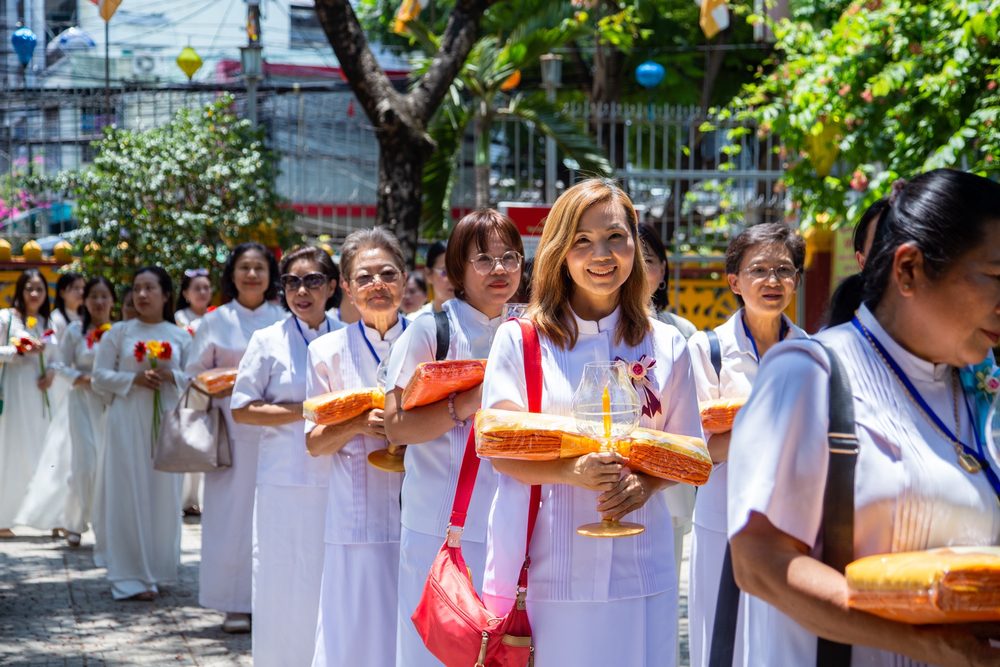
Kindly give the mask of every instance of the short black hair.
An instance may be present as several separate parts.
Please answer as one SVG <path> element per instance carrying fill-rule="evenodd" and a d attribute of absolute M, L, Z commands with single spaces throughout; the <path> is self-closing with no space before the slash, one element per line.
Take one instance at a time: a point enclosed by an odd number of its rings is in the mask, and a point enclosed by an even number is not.
<path fill-rule="evenodd" d="M 256 242 L 246 242 L 238 245 L 232 250 L 224 265 L 221 283 L 223 293 L 228 300 L 234 300 L 240 295 L 235 285 L 233 278 L 236 263 L 242 255 L 249 251 L 258 251 L 267 259 L 269 272 L 268 285 L 264 295 L 265 300 L 272 301 L 278 298 L 281 291 L 280 286 L 280 277 L 278 263 L 273 254 L 261 244 Z"/>
<path fill-rule="evenodd" d="M 793 265 L 800 272 L 804 266 L 806 250 L 803 238 L 788 226 L 782 223 L 765 223 L 749 227 L 730 241 L 725 256 L 725 274 L 738 274 L 744 257 L 751 248 L 763 245 L 782 245 L 786 247 L 792 256 Z"/>
<path fill-rule="evenodd" d="M 665 246 L 653 226 L 643 222 L 638 227 L 640 241 L 646 249 L 660 261 L 666 263 L 668 259 Z M 669 266 L 664 274 L 662 287 L 658 286 L 652 296 L 653 304 L 657 310 L 663 310 L 669 307 Z"/>
<path fill-rule="evenodd" d="M 438 257 L 445 255 L 447 246 L 446 242 L 442 241 L 436 241 L 430 245 L 427 251 L 425 261 L 425 266 L 428 270 L 432 268 Z"/>

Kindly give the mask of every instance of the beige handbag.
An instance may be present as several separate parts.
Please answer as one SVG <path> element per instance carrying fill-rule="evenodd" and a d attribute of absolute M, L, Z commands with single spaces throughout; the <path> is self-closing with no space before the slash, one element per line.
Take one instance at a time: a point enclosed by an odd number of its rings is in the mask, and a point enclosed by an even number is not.
<path fill-rule="evenodd" d="M 184 393 L 176 408 L 164 413 L 153 458 L 155 471 L 181 473 L 196 472 L 210 472 L 218 469 L 232 467 L 230 444 L 226 425 L 221 409 L 213 406 L 204 411 L 188 407 L 189 387 Z"/>

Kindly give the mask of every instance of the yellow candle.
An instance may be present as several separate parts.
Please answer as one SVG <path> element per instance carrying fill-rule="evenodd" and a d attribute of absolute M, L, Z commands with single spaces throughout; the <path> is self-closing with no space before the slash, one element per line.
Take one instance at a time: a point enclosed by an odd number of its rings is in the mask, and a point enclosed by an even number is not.
<path fill-rule="evenodd" d="M 611 436 L 611 414 L 609 390 L 607 386 L 604 389 L 602 402 L 603 414 L 604 412 L 603 419 L 605 438 L 610 440 Z"/>

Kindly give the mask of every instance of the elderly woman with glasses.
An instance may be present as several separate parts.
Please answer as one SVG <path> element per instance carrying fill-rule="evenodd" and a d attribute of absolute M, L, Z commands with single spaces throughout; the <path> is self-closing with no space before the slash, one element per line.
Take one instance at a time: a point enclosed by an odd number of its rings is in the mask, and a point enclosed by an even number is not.
<path fill-rule="evenodd" d="M 252 517 L 258 461 L 259 434 L 255 428 L 238 424 L 233 419 L 230 406 L 230 392 L 212 398 L 222 409 L 232 450 L 232 467 L 205 473 L 205 481 L 199 597 L 199 605 L 226 612 L 222 630 L 228 632 L 249 632 L 252 603 Z M 195 335 L 186 371 L 191 378 L 210 369 L 237 368 L 254 333 L 284 319 L 287 313 L 271 302 L 279 295 L 278 265 L 273 255 L 261 244 L 249 242 L 236 246 L 225 263 L 222 279 L 223 292 L 232 300 L 204 317 Z"/>
<path fill-rule="evenodd" d="M 472 422 L 481 401 L 482 387 L 459 393 L 435 404 L 402 411 L 402 392 L 419 364 L 436 360 L 438 317 L 422 317 L 417 320 L 393 351 L 388 368 L 386 404 L 386 431 L 393 444 L 408 445 L 405 455 L 406 476 L 402 488 L 402 523 L 399 565 L 399 605 L 395 664 L 408 667 L 440 664 L 424 646 L 410 618 L 416 607 L 434 559 L 443 542 L 457 487 L 458 476 Z M 494 210 L 479 210 L 464 217 L 455 227 L 448 243 L 444 264 L 456 297 L 442 304 L 450 337 L 446 359 L 486 359 L 489 353 L 492 336 L 500 324 L 504 305 L 517 292 L 521 278 L 523 245 L 513 221 Z M 497 486 L 492 466 L 485 460 L 480 465 L 463 536 L 463 553 L 476 588 L 481 591 L 486 557 L 486 531 L 489 509 Z"/>
<path fill-rule="evenodd" d="M 743 307 L 726 322 L 711 332 L 698 332 L 691 337 L 689 344 L 699 401 L 748 397 L 755 381 L 760 361 L 767 351 L 784 339 L 807 338 L 805 332 L 795 326 L 783 312 L 789 306 L 797 288 L 805 256 L 805 242 L 785 224 L 771 223 L 750 227 L 731 241 L 726 253 L 725 267 L 730 288 Z M 708 666 L 719 584 L 727 542 L 727 465 L 730 437 L 727 433 L 706 436 L 715 468 L 709 480 L 698 492 L 695 507 L 689 597 L 691 666 Z M 713 349 L 719 350 L 713 363 Z"/>
<path fill-rule="evenodd" d="M 387 448 L 382 409 L 372 409 L 345 423 L 319 426 L 306 421 L 306 444 L 311 454 L 329 461 L 330 468 L 325 529 L 325 549 L 315 641 L 314 667 L 350 665 L 381 667 L 393 663 L 395 655 L 395 620 L 399 547 L 401 473 L 379 470 L 367 463 L 368 454 Z M 397 239 L 381 227 L 353 232 L 341 247 L 341 268 L 349 299 L 361 314 L 360 321 L 313 341 L 308 352 L 307 397 L 313 397 L 335 391 L 376 387 L 377 370 L 408 323 L 399 313 L 405 276 L 405 260 Z"/>

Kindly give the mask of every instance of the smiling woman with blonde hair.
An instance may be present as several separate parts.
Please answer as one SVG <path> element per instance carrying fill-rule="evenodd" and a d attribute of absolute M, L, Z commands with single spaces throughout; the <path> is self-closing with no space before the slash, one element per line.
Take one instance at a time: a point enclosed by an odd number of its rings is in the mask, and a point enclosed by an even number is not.
<path fill-rule="evenodd" d="M 541 485 L 541 502 L 531 548 L 530 579 L 526 600 L 536 665 L 588 664 L 671 665 L 675 657 L 678 601 L 671 518 L 661 491 L 671 483 L 629 470 L 619 453 L 607 452 L 553 461 L 491 460 L 499 478 L 489 526 L 483 600 L 492 613 L 503 614 L 512 608 L 523 559 L 530 486 Z M 650 319 L 647 308 L 649 286 L 644 272 L 635 212 L 626 194 L 610 181 L 588 180 L 571 187 L 557 200 L 545 224 L 534 267 L 535 280 L 528 314 L 539 334 L 543 382 L 541 412 L 567 417 L 586 362 L 624 360 L 645 365 L 649 400 L 645 404 L 639 426 L 699 437 L 702 433 L 686 340 L 674 327 Z M 524 411 L 528 409 L 521 326 L 511 321 L 500 326 L 490 353 L 482 395 L 482 407 Z M 637 536 L 596 539 L 579 535 L 574 528 L 599 516 L 613 521 L 626 516 L 647 527 Z"/>

